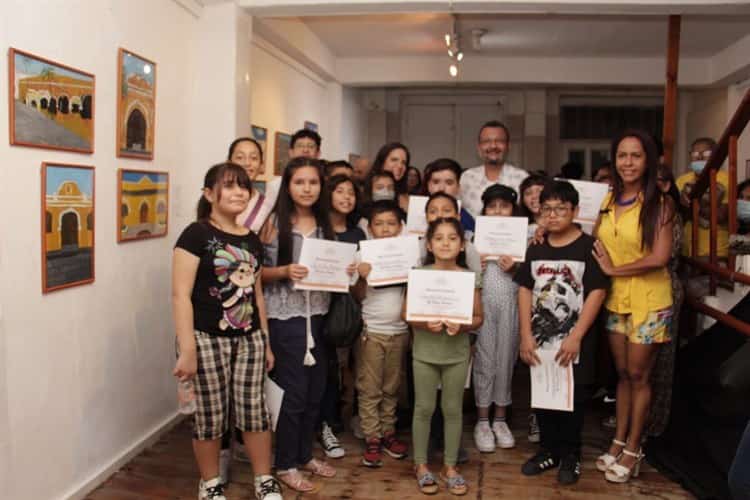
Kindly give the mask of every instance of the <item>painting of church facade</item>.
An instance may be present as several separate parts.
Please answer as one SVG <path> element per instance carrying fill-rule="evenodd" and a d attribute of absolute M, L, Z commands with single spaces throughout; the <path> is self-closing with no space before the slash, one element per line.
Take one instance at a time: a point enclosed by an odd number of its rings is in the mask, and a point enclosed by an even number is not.
<path fill-rule="evenodd" d="M 117 156 L 153 160 L 155 133 L 156 64 L 151 61 L 122 48 L 118 52 L 118 103 L 117 126 Z"/>
<path fill-rule="evenodd" d="M 95 204 L 94 167 L 74 165 L 43 163 L 42 168 L 42 287 L 44 293 L 94 281 Z"/>
<path fill-rule="evenodd" d="M 165 172 L 160 172 L 120 169 L 118 173 L 118 198 L 119 202 L 118 215 L 118 242 L 122 242 L 166 236 L 168 230 L 169 192 L 169 174 Z"/>
<path fill-rule="evenodd" d="M 94 123 L 95 79 L 94 75 L 12 48 L 9 51 L 9 91 L 10 143 L 16 145 L 89 153 L 94 152 Z"/>

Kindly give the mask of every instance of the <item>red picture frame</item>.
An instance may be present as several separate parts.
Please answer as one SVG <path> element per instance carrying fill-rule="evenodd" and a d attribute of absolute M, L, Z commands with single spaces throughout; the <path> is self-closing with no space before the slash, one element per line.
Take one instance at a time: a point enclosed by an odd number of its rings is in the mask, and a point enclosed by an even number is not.
<path fill-rule="evenodd" d="M 117 243 L 124 243 L 149 239 L 165 237 L 169 230 L 169 173 L 165 171 L 154 171 L 122 168 L 118 170 L 117 193 Z M 125 183 L 135 183 L 129 191 L 133 192 L 133 201 L 125 200 Z M 163 178 L 164 186 L 159 185 L 163 182 L 158 178 Z M 143 184 L 140 188 L 136 184 Z"/>
<path fill-rule="evenodd" d="M 156 86 L 157 82 L 156 63 L 125 48 L 119 48 L 117 62 L 117 80 L 116 157 L 153 160 L 155 147 L 156 131 Z M 132 98 L 129 92 L 133 87 Z M 137 66 L 139 71 L 133 70 Z M 147 74 L 143 69 L 148 69 Z"/>

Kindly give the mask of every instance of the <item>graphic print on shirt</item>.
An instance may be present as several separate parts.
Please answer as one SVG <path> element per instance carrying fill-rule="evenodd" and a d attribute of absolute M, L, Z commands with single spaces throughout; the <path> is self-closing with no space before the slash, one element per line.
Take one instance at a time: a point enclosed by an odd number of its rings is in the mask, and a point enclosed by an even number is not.
<path fill-rule="evenodd" d="M 221 288 L 211 287 L 210 294 L 221 301 L 223 312 L 222 318 L 219 322 L 219 328 L 223 331 L 230 328 L 247 331 L 253 329 L 253 298 L 255 279 L 255 272 L 258 267 L 257 261 L 251 253 L 244 249 L 229 244 L 223 245 L 214 238 L 209 244 L 209 249 L 214 255 L 213 263 L 216 276 L 220 284 L 225 285 Z"/>
<path fill-rule="evenodd" d="M 585 269 L 585 262 L 579 261 L 553 260 L 549 261 L 539 260 L 531 262 L 531 271 L 535 283 L 533 292 L 532 315 L 532 332 L 540 348 L 548 348 L 562 341 L 578 321 L 584 301 L 583 291 L 583 277 Z"/>

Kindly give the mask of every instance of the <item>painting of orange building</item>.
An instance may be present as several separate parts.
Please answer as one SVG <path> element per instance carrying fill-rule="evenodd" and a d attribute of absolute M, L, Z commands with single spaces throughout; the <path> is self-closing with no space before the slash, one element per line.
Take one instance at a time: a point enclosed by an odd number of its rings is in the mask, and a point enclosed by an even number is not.
<path fill-rule="evenodd" d="M 156 81 L 156 67 L 155 63 L 124 49 L 120 49 L 118 53 L 119 83 L 117 129 L 117 155 L 121 157 L 131 157 L 149 160 L 153 158 L 155 131 L 155 103 Z"/>
<path fill-rule="evenodd" d="M 119 225 L 118 242 L 163 236 L 167 234 L 168 228 L 169 196 L 169 176 L 167 172 L 156 172 L 120 169 L 118 183 L 118 198 L 120 202 L 118 213 Z"/>

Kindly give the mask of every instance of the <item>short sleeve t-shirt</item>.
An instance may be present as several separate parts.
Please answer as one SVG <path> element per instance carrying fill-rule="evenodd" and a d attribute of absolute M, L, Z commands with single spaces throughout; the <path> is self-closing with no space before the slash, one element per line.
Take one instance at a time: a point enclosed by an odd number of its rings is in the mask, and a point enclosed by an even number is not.
<path fill-rule="evenodd" d="M 532 291 L 532 332 L 540 348 L 547 349 L 558 349 L 560 344 L 578 321 L 585 301 L 590 292 L 597 289 L 607 289 L 610 281 L 592 255 L 594 240 L 593 236 L 583 233 L 574 241 L 564 247 L 552 247 L 547 240 L 542 244 L 529 246 L 525 261 L 521 265 L 514 279 L 519 285 Z M 576 384 L 594 383 L 596 341 L 595 336 L 588 333 L 582 340 L 579 361 L 574 367 L 574 375 Z"/>
<path fill-rule="evenodd" d="M 183 231 L 175 246 L 189 252 L 200 259 L 191 298 L 193 309 L 193 321 L 195 329 L 212 335 L 225 336 L 246 335 L 260 328 L 257 304 L 255 294 L 255 283 L 261 270 L 263 247 L 257 235 L 251 232 L 243 236 L 226 233 L 207 223 L 194 222 Z"/>

